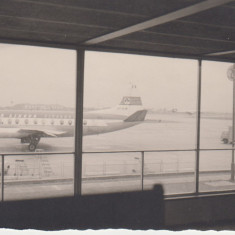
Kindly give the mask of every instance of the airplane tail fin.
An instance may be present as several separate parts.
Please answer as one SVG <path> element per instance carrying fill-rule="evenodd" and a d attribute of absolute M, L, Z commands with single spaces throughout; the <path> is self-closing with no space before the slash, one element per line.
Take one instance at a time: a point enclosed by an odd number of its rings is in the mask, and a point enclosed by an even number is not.
<path fill-rule="evenodd" d="M 143 121 L 145 118 L 147 111 L 143 106 L 142 102 L 141 97 L 139 94 L 139 92 L 136 85 L 131 84 L 131 85 L 126 93 L 122 98 L 120 103 L 116 107 L 116 112 L 124 115 L 126 119 L 124 119 L 124 122 L 134 122 Z"/>
<path fill-rule="evenodd" d="M 147 113 L 147 110 L 140 110 L 138 111 L 137 111 L 125 119 L 124 122 L 139 122 L 144 121 L 145 117 Z"/>
<path fill-rule="evenodd" d="M 142 103 L 140 95 L 138 93 L 137 86 L 132 84 L 131 85 L 128 91 L 127 92 L 128 95 L 124 96 L 121 101 L 119 105 L 129 106 L 128 105 L 142 106 Z"/>

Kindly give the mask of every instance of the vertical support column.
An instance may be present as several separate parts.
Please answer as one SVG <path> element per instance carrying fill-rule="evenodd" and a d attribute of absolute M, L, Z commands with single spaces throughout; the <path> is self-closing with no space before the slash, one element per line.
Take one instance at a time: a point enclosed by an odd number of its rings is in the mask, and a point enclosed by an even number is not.
<path fill-rule="evenodd" d="M 85 51 L 82 49 L 78 49 L 77 52 L 77 70 L 76 91 L 76 117 L 75 121 L 76 125 L 75 134 L 75 147 L 74 168 L 74 196 L 76 196 L 81 195 L 82 191 L 82 149 L 83 127 L 83 109 L 84 79 L 84 65 Z"/>
<path fill-rule="evenodd" d="M 141 154 L 141 189 L 143 192 L 144 188 L 144 151 L 142 151 Z"/>
<path fill-rule="evenodd" d="M 234 131 L 235 133 L 234 127 L 235 129 L 235 80 L 233 80 L 233 113 L 232 117 L 233 115 L 232 119 L 233 117 L 232 124 L 232 155 L 231 170 L 231 181 L 234 182 L 234 173 L 235 169 L 234 162 L 234 150 L 235 142 L 234 144 L 235 139 L 235 135 Z M 235 63 L 233 66 L 235 70 Z"/>
<path fill-rule="evenodd" d="M 198 194 L 199 190 L 199 164 L 200 146 L 200 128 L 201 110 L 201 70 L 202 62 L 200 59 L 198 62 L 198 87 L 197 104 L 197 130 L 196 147 L 196 155 L 195 172 L 195 193 Z"/>
<path fill-rule="evenodd" d="M 2 196 L 1 200 L 3 203 L 4 199 L 4 160 L 5 156 L 3 155 L 2 154 L 2 158 L 1 161 L 2 159 L 1 173 L 2 178 L 1 181 L 1 192 L 2 190 L 1 194 L 2 192 L 1 196 Z"/>

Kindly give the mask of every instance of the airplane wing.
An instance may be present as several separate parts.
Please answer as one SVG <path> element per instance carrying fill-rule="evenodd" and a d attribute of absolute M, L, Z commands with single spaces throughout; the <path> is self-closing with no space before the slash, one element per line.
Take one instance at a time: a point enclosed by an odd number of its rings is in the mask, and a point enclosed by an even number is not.
<path fill-rule="evenodd" d="M 22 137 L 34 136 L 47 137 L 57 137 L 65 132 L 51 130 L 47 130 L 31 129 L 19 129 L 18 132 Z"/>

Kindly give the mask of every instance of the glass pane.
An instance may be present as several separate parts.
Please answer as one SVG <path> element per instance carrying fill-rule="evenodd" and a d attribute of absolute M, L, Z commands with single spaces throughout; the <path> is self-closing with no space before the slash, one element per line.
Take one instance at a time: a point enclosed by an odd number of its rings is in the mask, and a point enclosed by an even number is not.
<path fill-rule="evenodd" d="M 144 56 L 112 53 L 86 52 L 85 63 L 84 109 L 84 113 L 83 132 L 85 136 L 83 139 L 83 151 L 100 151 L 133 150 L 195 149 L 196 123 L 195 115 L 197 92 L 197 61 L 189 60 Z"/>
<path fill-rule="evenodd" d="M 202 86 L 201 125 L 201 138 L 200 142 L 201 148 L 211 149 L 212 148 L 222 149 L 225 148 L 231 148 L 230 142 L 232 142 L 231 137 L 232 136 L 231 131 L 232 121 L 233 83 L 228 79 L 227 74 L 228 68 L 232 65 L 228 63 L 216 62 L 209 62 L 207 61 L 202 63 Z"/>
<path fill-rule="evenodd" d="M 45 152 L 74 151 L 74 118 L 76 78 L 76 51 L 70 50 L 6 44 L 0 44 L 1 53 L 0 54 L 0 91 L 2 99 L 0 99 L 0 139 L 0 152 L 28 152 L 41 151 Z"/>
<path fill-rule="evenodd" d="M 91 153 L 83 154 L 82 179 L 82 194 L 92 194 L 112 192 L 130 191 L 139 190 L 141 189 L 141 153 L 126 153 Z"/>
<path fill-rule="evenodd" d="M 151 189 L 154 184 L 159 184 L 163 185 L 164 193 L 166 195 L 172 194 L 191 193 L 195 191 L 195 179 L 194 175 L 195 169 L 195 151 L 186 151 L 184 152 L 150 152 L 145 153 L 144 162 L 145 162 L 144 167 L 144 189 Z"/>
<path fill-rule="evenodd" d="M 12 156 L 5 156 L 5 172 L 6 170 L 4 181 L 4 200 L 14 200 L 44 198 L 66 196 L 71 196 L 74 194 L 73 187 L 74 182 L 73 178 L 74 174 L 74 156 L 71 154 L 57 155 L 59 154 L 51 155 L 44 155 L 36 154 L 38 155 Z"/>
<path fill-rule="evenodd" d="M 231 169 L 232 155 L 232 151 L 230 150 L 226 150 L 222 151 L 201 151 L 200 154 L 200 170 L 199 179 L 200 183 L 199 186 L 199 190 L 202 192 L 213 191 L 234 190 L 235 188 L 235 182 L 231 182 Z"/>

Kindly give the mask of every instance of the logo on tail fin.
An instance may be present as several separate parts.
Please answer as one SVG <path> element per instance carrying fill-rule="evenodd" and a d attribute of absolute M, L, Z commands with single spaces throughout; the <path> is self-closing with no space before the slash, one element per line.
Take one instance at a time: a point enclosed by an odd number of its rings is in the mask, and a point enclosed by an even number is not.
<path fill-rule="evenodd" d="M 124 96 L 120 104 L 121 105 L 142 105 L 142 102 L 140 97 L 126 96 Z"/>

